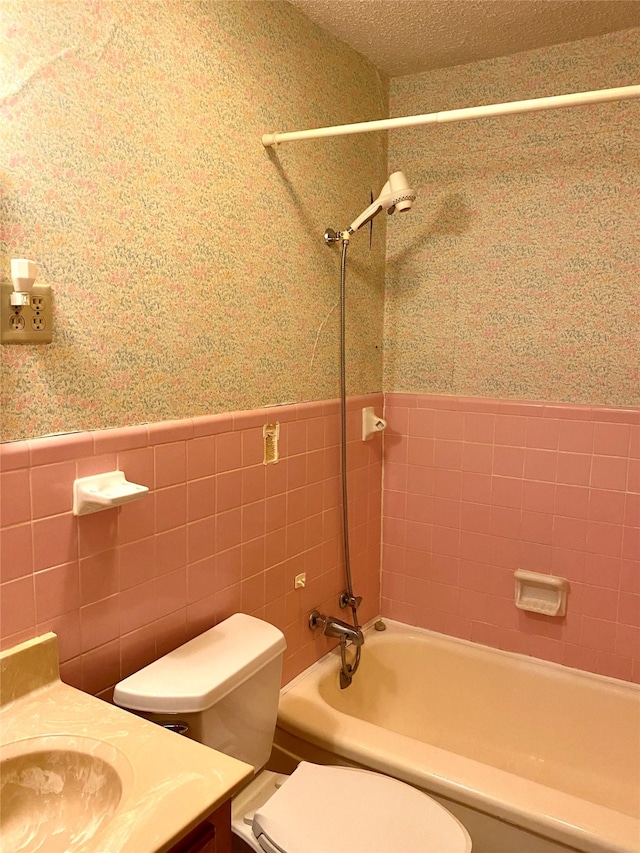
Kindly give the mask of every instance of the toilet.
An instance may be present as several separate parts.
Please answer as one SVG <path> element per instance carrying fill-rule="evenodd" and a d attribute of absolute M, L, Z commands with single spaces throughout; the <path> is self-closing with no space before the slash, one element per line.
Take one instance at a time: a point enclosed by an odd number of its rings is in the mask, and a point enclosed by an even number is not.
<path fill-rule="evenodd" d="M 232 800 L 232 829 L 255 853 L 331 853 L 341 848 L 358 853 L 471 853 L 471 839 L 462 824 L 434 799 L 407 784 L 373 771 L 301 762 L 290 776 L 263 770 L 270 756 L 275 729 L 285 637 L 274 625 L 239 612 L 117 684 L 114 694 L 115 704 L 254 766 L 255 776 Z"/>

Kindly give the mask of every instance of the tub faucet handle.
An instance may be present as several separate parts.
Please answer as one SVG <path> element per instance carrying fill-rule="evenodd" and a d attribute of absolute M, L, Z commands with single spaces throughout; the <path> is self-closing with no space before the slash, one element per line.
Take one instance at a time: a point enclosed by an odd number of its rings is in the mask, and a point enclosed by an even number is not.
<path fill-rule="evenodd" d="M 327 621 L 325 616 L 321 614 L 318 610 L 314 610 L 310 613 L 308 622 L 310 630 L 322 630 L 323 632 Z"/>

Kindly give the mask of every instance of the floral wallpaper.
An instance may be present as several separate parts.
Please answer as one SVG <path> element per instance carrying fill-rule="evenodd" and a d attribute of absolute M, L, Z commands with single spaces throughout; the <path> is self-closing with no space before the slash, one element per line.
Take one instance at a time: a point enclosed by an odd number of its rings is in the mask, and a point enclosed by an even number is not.
<path fill-rule="evenodd" d="M 261 133 L 385 117 L 399 115 L 637 83 L 638 29 L 480 63 L 386 81 L 368 62 L 283 2 L 1 0 L 0 5 L 0 276 L 8 278 L 10 257 L 33 257 L 41 268 L 39 281 L 54 289 L 54 339 L 50 345 L 0 347 L 0 440 L 188 417 L 287 402 L 330 398 L 337 395 L 339 250 L 323 245 L 325 227 L 343 227 L 364 208 L 392 169 L 402 168 L 420 195 L 409 216 L 375 219 L 371 251 L 364 230 L 351 242 L 348 275 L 349 394 L 385 390 L 620 405 L 636 405 L 640 398 L 640 314 L 637 211 L 640 198 L 640 103 L 634 102 L 398 131 L 386 135 L 372 134 L 262 149 Z M 384 378 L 382 362 L 384 293 Z"/>
<path fill-rule="evenodd" d="M 398 222 L 391 220 L 388 231 L 385 326 L 385 391 L 558 401 L 625 406 L 640 403 L 640 101 L 627 102 L 395 131 L 389 135 L 390 169 L 402 167 L 420 195 L 413 212 Z M 405 115 L 635 84 L 639 83 L 640 29 L 390 81 L 390 115 Z"/>
<path fill-rule="evenodd" d="M 324 246 L 325 227 L 345 227 L 369 202 L 369 191 L 378 192 L 386 177 L 386 140 L 381 133 L 345 140 L 300 143 L 266 151 L 260 142 L 261 133 L 384 117 L 388 112 L 388 84 L 365 59 L 325 34 L 288 3 L 178 0 L 77 0 L 1 0 L 0 5 L 0 115 L 3 155 L 0 170 L 0 275 L 8 278 L 10 257 L 31 257 L 40 265 L 40 283 L 53 286 L 54 336 L 51 345 L 3 345 L 0 392 L 2 440 L 195 416 L 288 402 L 331 398 L 338 393 L 339 249 Z M 349 394 L 380 390 L 385 228 L 380 217 L 370 251 L 367 236 L 352 241 L 348 289 Z"/>

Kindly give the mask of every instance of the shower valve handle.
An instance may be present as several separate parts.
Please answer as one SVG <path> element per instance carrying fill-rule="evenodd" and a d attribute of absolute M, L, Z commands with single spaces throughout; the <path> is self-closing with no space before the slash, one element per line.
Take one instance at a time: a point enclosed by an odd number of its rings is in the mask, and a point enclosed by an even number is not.
<path fill-rule="evenodd" d="M 341 593 L 339 600 L 339 606 L 343 609 L 349 606 L 353 609 L 357 610 L 362 602 L 362 596 L 354 596 L 349 594 L 347 590 Z"/>

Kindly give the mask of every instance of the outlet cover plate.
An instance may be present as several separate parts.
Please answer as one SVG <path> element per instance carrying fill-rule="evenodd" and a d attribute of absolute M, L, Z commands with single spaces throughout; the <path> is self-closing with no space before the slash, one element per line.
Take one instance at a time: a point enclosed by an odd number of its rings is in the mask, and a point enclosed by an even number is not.
<path fill-rule="evenodd" d="M 2 282 L 0 286 L 0 343 L 6 344 L 15 343 L 50 343 L 52 339 L 52 297 L 50 285 L 37 284 L 33 286 L 29 304 L 15 309 L 10 303 L 10 299 L 13 292 L 13 285 L 9 282 Z"/>

